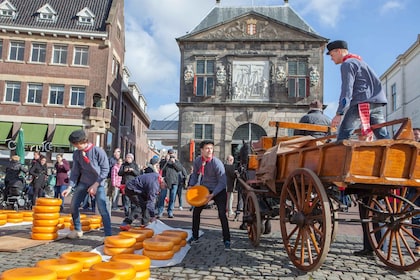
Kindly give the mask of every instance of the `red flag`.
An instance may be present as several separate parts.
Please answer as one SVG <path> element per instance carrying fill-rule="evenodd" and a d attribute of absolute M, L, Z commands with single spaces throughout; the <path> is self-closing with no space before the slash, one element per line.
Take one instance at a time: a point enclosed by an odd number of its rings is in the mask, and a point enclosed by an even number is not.
<path fill-rule="evenodd" d="M 197 77 L 198 76 L 194 75 L 193 86 L 193 95 L 197 96 L 195 95 L 197 95 Z"/>

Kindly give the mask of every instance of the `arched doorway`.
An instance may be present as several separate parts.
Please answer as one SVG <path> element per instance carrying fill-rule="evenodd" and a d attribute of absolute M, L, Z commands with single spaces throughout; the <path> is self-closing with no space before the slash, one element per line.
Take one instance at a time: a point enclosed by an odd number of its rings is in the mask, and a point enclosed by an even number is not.
<path fill-rule="evenodd" d="M 243 141 L 249 142 L 249 143 L 257 141 L 263 136 L 267 136 L 267 134 L 265 130 L 260 126 L 254 123 L 247 123 L 239 126 L 235 131 L 232 137 L 231 152 L 235 159 L 235 163 L 236 165 L 239 161 L 239 150 L 241 149 Z"/>

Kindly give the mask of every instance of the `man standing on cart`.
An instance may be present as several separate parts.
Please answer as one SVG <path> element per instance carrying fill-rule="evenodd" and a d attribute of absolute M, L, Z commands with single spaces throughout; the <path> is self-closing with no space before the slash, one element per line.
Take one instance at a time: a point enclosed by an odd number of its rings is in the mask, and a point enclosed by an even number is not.
<path fill-rule="evenodd" d="M 334 127 L 340 126 L 338 132 L 337 141 L 349 139 L 351 135 L 356 129 L 361 128 L 362 132 L 362 136 L 369 140 L 373 140 L 373 133 L 377 139 L 388 139 L 389 135 L 385 127 L 372 130 L 370 126 L 376 124 L 385 123 L 384 108 L 387 103 L 387 98 L 380 81 L 378 77 L 368 65 L 360 56 L 349 53 L 347 41 L 338 40 L 327 44 L 328 54 L 336 65 L 341 64 L 341 92 L 336 115 L 332 120 L 331 125 Z M 363 250 L 354 252 L 355 255 L 362 256 L 366 256 L 373 255 L 373 249 L 368 239 L 368 234 L 366 224 L 362 224 L 363 232 Z M 359 203 L 360 218 L 363 219 L 366 215 L 366 209 L 363 205 Z M 363 204 L 368 204 L 368 197 L 362 199 Z"/>

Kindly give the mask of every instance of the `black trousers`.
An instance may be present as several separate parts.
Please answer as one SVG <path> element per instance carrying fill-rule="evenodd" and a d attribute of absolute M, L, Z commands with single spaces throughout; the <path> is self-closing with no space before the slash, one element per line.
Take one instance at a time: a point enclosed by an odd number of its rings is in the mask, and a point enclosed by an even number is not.
<path fill-rule="evenodd" d="M 216 195 L 213 199 L 217 207 L 218 211 L 218 216 L 221 222 L 223 238 L 223 241 L 230 241 L 230 233 L 228 221 L 226 214 L 227 194 L 225 189 L 223 191 Z M 198 238 L 199 234 L 200 220 L 202 210 L 206 207 L 205 205 L 200 207 L 194 207 L 193 214 L 192 230 L 192 234 L 194 238 Z"/>
<path fill-rule="evenodd" d="M 143 225 L 147 225 L 150 221 L 150 214 L 148 209 L 147 208 L 147 200 L 140 194 L 136 193 L 132 190 L 126 189 L 125 191 L 125 195 L 130 199 L 131 205 L 131 209 L 130 213 L 128 217 L 124 219 L 124 223 L 130 224 L 136 219 L 140 220 L 141 224 Z"/>

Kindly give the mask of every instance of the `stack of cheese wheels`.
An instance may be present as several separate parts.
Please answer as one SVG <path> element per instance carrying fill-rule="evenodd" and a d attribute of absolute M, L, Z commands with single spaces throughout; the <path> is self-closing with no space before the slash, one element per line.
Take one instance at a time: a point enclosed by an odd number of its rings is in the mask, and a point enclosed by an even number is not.
<path fill-rule="evenodd" d="M 65 229 L 65 219 L 64 217 L 60 215 L 60 217 L 58 219 L 58 223 L 57 227 L 59 230 L 64 229 Z"/>
<path fill-rule="evenodd" d="M 187 244 L 187 240 L 188 234 L 186 231 L 182 230 L 165 230 L 161 232 L 160 235 L 173 235 L 178 236 L 182 239 L 181 240 L 180 246 L 183 247 Z"/>
<path fill-rule="evenodd" d="M 23 213 L 23 222 L 32 222 L 33 220 L 33 211 L 31 210 L 21 210 L 23 211 L 19 211 Z"/>
<path fill-rule="evenodd" d="M 0 226 L 2 226 L 6 224 L 7 222 L 7 213 L 1 212 L 0 213 Z"/>
<path fill-rule="evenodd" d="M 91 271 L 87 271 L 76 273 L 68 277 L 67 280 L 120 280 L 120 277 L 116 275 L 116 274 L 112 272 L 95 270 L 89 270 Z"/>
<path fill-rule="evenodd" d="M 23 267 L 19 268 L 16 268 L 4 271 L 0 276 L 0 279 L 5 280 L 56 280 L 57 276 L 56 272 L 50 269 L 43 268 L 37 267 Z"/>
<path fill-rule="evenodd" d="M 136 243 L 134 244 L 134 248 L 135 250 L 139 250 L 143 248 L 143 242 L 146 237 L 147 237 L 145 233 L 134 232 L 128 231 L 122 231 L 118 234 L 121 235 L 131 237 L 136 239 Z"/>
<path fill-rule="evenodd" d="M 57 274 L 57 280 L 64 280 L 71 275 L 78 272 L 81 272 L 83 268 L 83 263 L 79 261 L 70 259 L 58 258 L 60 259 L 51 259 L 41 260 L 36 263 L 36 267 L 39 267 L 49 269 L 55 271 Z"/>
<path fill-rule="evenodd" d="M 65 221 L 63 221 L 64 225 L 64 228 L 70 229 L 70 228 L 72 224 L 72 215 L 70 214 L 64 214 L 63 216 L 63 214 L 59 217 L 61 218 Z"/>
<path fill-rule="evenodd" d="M 133 254 L 119 254 L 121 255 L 116 255 L 111 258 L 109 262 L 116 262 L 127 263 L 133 265 L 135 270 L 136 270 L 136 275 L 135 279 L 138 280 L 145 280 L 150 278 L 150 269 L 151 261 L 149 257 L 141 255 Z"/>
<path fill-rule="evenodd" d="M 118 235 L 112 235 L 114 236 L 109 236 L 105 237 L 104 242 L 104 246 L 103 250 L 106 255 L 112 256 L 124 253 L 134 253 L 135 249 L 134 246 L 136 243 L 136 239 L 128 236 Z"/>
<path fill-rule="evenodd" d="M 6 212 L 7 216 L 7 223 L 22 223 L 23 221 L 23 214 L 22 212 L 12 211 L 10 212 Z"/>
<path fill-rule="evenodd" d="M 143 255 L 148 257 L 153 260 L 167 260 L 173 258 L 174 254 L 175 254 L 174 247 L 174 242 L 162 237 L 158 236 L 154 236 L 154 237 L 146 239 L 143 242 Z"/>
<path fill-rule="evenodd" d="M 32 239 L 39 240 L 55 240 L 58 236 L 58 228 L 57 226 L 59 222 L 60 212 L 59 214 L 61 203 L 62 203 L 61 199 L 55 198 L 49 198 L 41 197 L 36 200 L 36 204 L 33 208 L 33 220 L 32 235 Z"/>
<path fill-rule="evenodd" d="M 178 235 L 163 234 L 159 234 L 154 236 L 157 237 L 162 240 L 169 241 L 173 242 L 174 243 L 173 250 L 175 253 L 179 251 L 181 249 L 181 245 L 182 237 Z"/>
<path fill-rule="evenodd" d="M 154 234 L 154 230 L 149 228 L 143 227 L 134 227 L 129 229 L 129 232 L 133 232 L 142 233 L 146 235 L 146 238 L 149 238 L 153 236 Z"/>
<path fill-rule="evenodd" d="M 103 262 L 93 265 L 91 268 L 91 270 L 110 272 L 114 273 L 118 276 L 119 276 L 121 280 L 130 280 L 135 279 L 136 275 L 136 271 L 133 265 L 127 263 L 119 262 Z"/>
<path fill-rule="evenodd" d="M 88 217 L 90 224 L 90 229 L 92 230 L 101 228 L 102 221 L 102 217 L 99 215 L 90 215 L 92 216 L 88 216 Z"/>
<path fill-rule="evenodd" d="M 82 270 L 85 271 L 90 269 L 92 265 L 102 262 L 102 258 L 101 255 L 91 252 L 86 252 L 76 251 L 74 252 L 68 252 L 64 253 L 59 257 L 61 258 L 79 261 L 83 264 L 83 266 Z"/>

